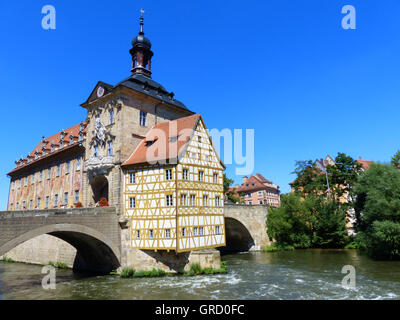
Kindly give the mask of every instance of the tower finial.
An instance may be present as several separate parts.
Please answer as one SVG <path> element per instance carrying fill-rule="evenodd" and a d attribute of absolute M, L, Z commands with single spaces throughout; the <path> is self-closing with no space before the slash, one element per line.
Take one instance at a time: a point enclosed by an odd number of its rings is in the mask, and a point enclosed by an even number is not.
<path fill-rule="evenodd" d="M 142 9 L 139 11 L 141 12 L 140 21 L 140 30 L 139 34 L 143 35 L 144 33 L 143 28 L 144 22 L 143 24 L 144 19 L 143 17 L 143 13 L 144 13 L 146 12 Z"/>

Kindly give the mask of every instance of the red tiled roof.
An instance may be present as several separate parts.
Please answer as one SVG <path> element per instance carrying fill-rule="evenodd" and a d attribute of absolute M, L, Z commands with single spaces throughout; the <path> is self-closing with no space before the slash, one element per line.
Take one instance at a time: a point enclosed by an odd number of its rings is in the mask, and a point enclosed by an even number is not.
<path fill-rule="evenodd" d="M 370 165 L 374 163 L 374 161 L 361 160 L 363 159 L 361 157 L 356 161 L 361 164 L 364 170 L 368 170 L 370 166 Z"/>
<path fill-rule="evenodd" d="M 71 127 L 67 129 L 61 131 L 49 137 L 43 139 L 33 150 L 26 158 L 18 160 L 16 163 L 19 164 L 22 160 L 22 166 L 18 166 L 9 173 L 9 174 L 13 173 L 17 171 L 41 160 L 49 156 L 62 152 L 79 143 L 79 136 L 81 125 L 83 123 L 83 134 L 86 135 L 86 122 L 82 122 Z M 62 149 L 58 149 L 51 153 L 51 145 L 54 144 L 54 146 L 59 147 L 61 138 L 63 132 L 66 134 L 63 140 L 64 146 Z M 47 141 L 46 148 L 46 155 L 42 157 L 43 145 L 43 141 Z M 74 142 L 71 144 L 70 143 L 71 134 L 74 138 Z M 35 156 L 36 152 L 39 158 L 35 160 Z M 28 157 L 31 160 L 28 164 Z"/>
<path fill-rule="evenodd" d="M 172 159 L 177 159 L 185 151 L 189 141 L 192 136 L 198 122 L 201 118 L 200 114 L 197 114 L 190 116 L 171 121 L 163 122 L 155 125 L 147 134 L 145 138 L 141 141 L 136 149 L 128 159 L 122 164 L 125 166 L 150 162 L 148 163 Z"/>
<path fill-rule="evenodd" d="M 244 192 L 253 191 L 270 188 L 276 189 L 274 187 L 266 185 L 268 184 L 272 184 L 272 182 L 266 179 L 260 174 L 255 174 L 257 175 L 252 176 L 249 178 L 240 186 L 236 189 L 236 192 Z"/>

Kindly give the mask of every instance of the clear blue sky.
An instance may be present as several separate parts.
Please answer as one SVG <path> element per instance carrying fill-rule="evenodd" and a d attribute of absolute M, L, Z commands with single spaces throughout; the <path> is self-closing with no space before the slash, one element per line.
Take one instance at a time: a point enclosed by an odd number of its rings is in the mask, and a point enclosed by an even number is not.
<path fill-rule="evenodd" d="M 400 114 L 400 0 L 374 1 L 370 0 L 238 1 L 65 1 L 0 1 L 0 86 L 2 118 L 2 150 L 0 160 L 0 209 L 6 209 L 9 181 L 6 175 L 13 167 L 16 159 L 27 155 L 44 136 L 48 136 L 85 119 L 85 110 L 79 107 L 99 80 L 115 84 L 130 74 L 130 40 L 137 35 L 139 10 L 145 8 L 145 32 L 152 42 L 155 55 L 153 59 L 153 78 L 171 91 L 192 110 L 202 114 L 208 128 L 255 128 L 255 170 L 281 186 L 282 192 L 287 192 L 296 160 L 313 159 L 344 152 L 353 157 L 385 162 L 400 148 L 399 118 Z M 357 30 L 341 29 L 341 7 L 347 4 L 355 6 L 357 13 Z M 57 21 L 56 30 L 45 31 L 41 27 L 42 7 L 47 4 L 55 5 Z M 228 165 L 227 174 L 233 178 L 234 167 Z M 237 183 L 242 177 L 235 177 Z"/>

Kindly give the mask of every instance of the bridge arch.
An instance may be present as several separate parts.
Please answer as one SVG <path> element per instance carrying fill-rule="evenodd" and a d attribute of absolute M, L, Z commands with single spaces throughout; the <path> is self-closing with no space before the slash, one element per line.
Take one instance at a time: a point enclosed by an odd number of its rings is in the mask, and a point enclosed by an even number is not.
<path fill-rule="evenodd" d="M 252 206 L 248 205 L 232 204 L 226 204 L 224 209 L 225 221 L 226 243 L 226 247 L 222 248 L 221 251 L 235 252 L 248 251 L 259 251 L 264 247 L 269 245 L 270 241 L 267 234 L 267 229 L 266 220 L 268 212 L 268 207 L 261 205 Z"/>
<path fill-rule="evenodd" d="M 221 250 L 224 252 L 241 252 L 248 251 L 254 246 L 255 242 L 249 230 L 245 225 L 245 224 L 238 220 L 230 217 L 225 217 L 226 246 Z"/>
<path fill-rule="evenodd" d="M 108 273 L 113 270 L 117 269 L 120 265 L 119 260 L 119 249 L 112 243 L 100 232 L 87 226 L 74 224 L 63 223 L 61 224 L 53 224 L 37 227 L 19 235 L 0 246 L 0 256 L 5 254 L 22 243 L 41 235 L 48 234 L 56 237 L 67 242 L 77 249 L 77 252 L 73 267 L 75 270 L 96 272 L 99 273 Z"/>

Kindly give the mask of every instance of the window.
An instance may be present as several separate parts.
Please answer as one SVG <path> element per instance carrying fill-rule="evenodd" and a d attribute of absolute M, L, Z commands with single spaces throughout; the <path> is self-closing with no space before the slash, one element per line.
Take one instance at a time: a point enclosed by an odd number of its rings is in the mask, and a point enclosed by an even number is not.
<path fill-rule="evenodd" d="M 37 174 L 33 173 L 32 175 L 31 184 L 34 184 L 35 182 L 35 175 Z"/>
<path fill-rule="evenodd" d="M 188 175 L 188 169 L 183 169 L 183 180 L 189 180 L 188 177 L 189 173 Z"/>
<path fill-rule="evenodd" d="M 79 171 L 81 168 L 81 157 L 78 157 L 77 160 L 77 166 L 76 170 Z"/>
<path fill-rule="evenodd" d="M 37 200 L 37 204 L 36 209 L 38 209 L 39 211 L 41 203 L 41 198 L 38 198 Z"/>
<path fill-rule="evenodd" d="M 194 227 L 193 232 L 194 230 L 193 234 L 194 232 L 194 236 L 198 236 L 198 227 Z"/>
<path fill-rule="evenodd" d="M 10 211 L 13 211 L 13 204 L 10 204 Z"/>
<path fill-rule="evenodd" d="M 64 146 L 64 142 L 62 138 L 60 141 L 59 149 L 62 149 Z"/>
<path fill-rule="evenodd" d="M 136 205 L 135 197 L 130 197 L 129 200 L 129 208 L 133 209 L 134 207 L 135 209 Z"/>
<path fill-rule="evenodd" d="M 198 142 L 202 143 L 201 142 L 202 140 L 201 141 L 201 136 L 198 136 Z"/>
<path fill-rule="evenodd" d="M 152 239 L 153 239 L 154 236 L 153 229 L 150 229 L 149 232 L 149 238 Z"/>
<path fill-rule="evenodd" d="M 246 195 L 247 197 L 251 197 L 251 193 L 247 193 Z"/>
<path fill-rule="evenodd" d="M 47 179 L 50 179 L 51 177 L 51 168 L 48 169 L 48 174 Z"/>
<path fill-rule="evenodd" d="M 58 203 L 58 194 L 56 194 L 54 198 L 54 207 L 57 207 Z"/>
<path fill-rule="evenodd" d="M 181 194 L 181 206 L 186 206 L 187 204 L 187 195 L 185 194 Z"/>
<path fill-rule="evenodd" d="M 114 142 L 110 141 L 108 143 L 108 156 L 112 156 L 113 154 L 113 143 Z"/>
<path fill-rule="evenodd" d="M 15 182 L 14 180 L 11 184 L 11 189 L 14 190 L 15 186 Z"/>
<path fill-rule="evenodd" d="M 165 229 L 165 237 L 166 239 L 170 239 L 171 238 L 171 234 L 170 229 Z"/>
<path fill-rule="evenodd" d="M 221 234 L 220 227 L 221 226 L 215 226 L 215 231 L 216 235 L 220 235 Z"/>
<path fill-rule="evenodd" d="M 41 170 L 39 174 L 39 181 L 41 182 L 43 179 L 43 170 Z"/>
<path fill-rule="evenodd" d="M 204 195 L 203 198 L 203 206 L 208 206 L 208 195 Z"/>
<path fill-rule="evenodd" d="M 184 228 L 182 228 L 182 237 L 185 237 L 186 235 L 186 229 Z"/>
<path fill-rule="evenodd" d="M 261 200 L 259 200 L 259 204 L 263 204 L 263 201 Z"/>
<path fill-rule="evenodd" d="M 114 111 L 112 108 L 109 112 L 109 124 L 113 124 L 114 122 Z"/>
<path fill-rule="evenodd" d="M 24 186 L 27 186 L 28 181 L 28 177 L 25 177 L 24 180 Z"/>
<path fill-rule="evenodd" d="M 53 144 L 51 144 L 51 152 L 52 154 L 55 150 L 55 145 Z"/>
<path fill-rule="evenodd" d="M 45 209 L 48 209 L 49 205 L 50 197 L 48 196 L 46 196 L 45 201 Z"/>
<path fill-rule="evenodd" d="M 26 210 L 26 201 L 23 201 L 22 208 L 24 210 Z"/>
<path fill-rule="evenodd" d="M 202 236 L 204 235 L 204 227 L 199 227 L 199 235 Z"/>
<path fill-rule="evenodd" d="M 83 139 L 83 133 L 81 132 L 80 131 L 78 140 L 80 143 Z"/>
<path fill-rule="evenodd" d="M 81 191 L 77 190 L 75 192 L 74 198 L 74 202 L 75 204 L 79 202 L 80 192 Z"/>
<path fill-rule="evenodd" d="M 169 207 L 173 206 L 173 195 L 166 195 L 166 205 Z"/>
<path fill-rule="evenodd" d="M 203 182 L 204 178 L 204 172 L 203 171 L 199 171 L 198 174 L 200 183 L 201 182 Z"/>
<path fill-rule="evenodd" d="M 29 210 L 32 210 L 33 208 L 33 202 L 32 198 L 29 202 Z"/>
<path fill-rule="evenodd" d="M 129 176 L 129 184 L 135 184 L 135 173 L 130 173 Z"/>
<path fill-rule="evenodd" d="M 140 125 L 142 126 L 146 126 L 146 121 L 147 113 L 143 111 L 140 111 Z"/>
<path fill-rule="evenodd" d="M 19 203 L 17 202 L 16 206 L 16 210 L 19 210 Z"/>
<path fill-rule="evenodd" d="M 167 169 L 166 168 L 165 173 L 166 180 L 172 180 L 172 169 Z"/>
<path fill-rule="evenodd" d="M 258 191 L 258 196 L 262 196 L 262 191 Z"/>
<path fill-rule="evenodd" d="M 59 177 L 61 172 L 61 166 L 59 163 L 57 166 L 56 176 Z"/>
<path fill-rule="evenodd" d="M 18 187 L 20 188 L 21 187 L 21 183 L 22 179 L 21 179 L 17 182 L 19 182 Z"/>
<path fill-rule="evenodd" d="M 252 205 L 252 201 L 249 201 L 248 204 L 251 205 Z"/>
<path fill-rule="evenodd" d="M 69 159 L 66 163 L 66 174 L 69 174 L 70 172 L 70 166 L 71 162 Z"/>
<path fill-rule="evenodd" d="M 94 157 L 98 157 L 98 147 L 96 144 L 94 147 Z"/>
<path fill-rule="evenodd" d="M 64 205 L 68 205 L 68 192 L 67 192 L 65 193 L 64 194 Z"/>
<path fill-rule="evenodd" d="M 136 238 L 139 239 L 140 239 L 140 230 L 136 230 Z"/>
<path fill-rule="evenodd" d="M 196 195 L 192 195 L 194 194 L 190 195 L 190 204 L 192 207 L 196 206 Z"/>
<path fill-rule="evenodd" d="M 197 158 L 197 154 L 195 153 L 191 153 L 191 157 L 195 159 Z"/>
<path fill-rule="evenodd" d="M 70 138 L 69 145 L 72 145 L 74 142 L 74 137 L 71 133 Z"/>
<path fill-rule="evenodd" d="M 220 207 L 220 197 L 218 196 L 216 196 L 216 207 Z"/>
<path fill-rule="evenodd" d="M 214 184 L 218 184 L 218 179 L 219 181 L 218 177 L 218 173 L 214 173 L 213 177 L 214 179 L 213 178 L 214 182 L 213 180 Z"/>

